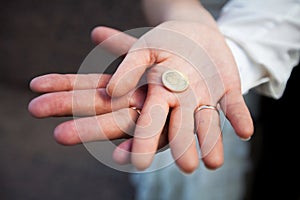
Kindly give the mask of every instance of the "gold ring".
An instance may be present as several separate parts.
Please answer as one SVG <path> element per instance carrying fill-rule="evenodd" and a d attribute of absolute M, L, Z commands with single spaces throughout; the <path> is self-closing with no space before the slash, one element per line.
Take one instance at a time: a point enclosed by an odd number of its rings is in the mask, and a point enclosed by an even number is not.
<path fill-rule="evenodd" d="M 129 107 L 134 110 L 140 115 L 141 113 L 141 109 L 140 109 L 136 107 Z"/>
<path fill-rule="evenodd" d="M 162 76 L 162 82 L 164 86 L 165 87 L 172 92 L 182 92 L 186 90 L 188 88 L 189 84 L 188 78 L 185 75 L 178 71 L 174 70 L 168 70 L 164 72 Z"/>
<path fill-rule="evenodd" d="M 209 109 L 217 111 L 218 115 L 219 113 L 220 115 L 219 110 L 216 106 L 208 105 L 202 105 L 198 106 L 195 110 L 195 113 L 204 109 Z"/>

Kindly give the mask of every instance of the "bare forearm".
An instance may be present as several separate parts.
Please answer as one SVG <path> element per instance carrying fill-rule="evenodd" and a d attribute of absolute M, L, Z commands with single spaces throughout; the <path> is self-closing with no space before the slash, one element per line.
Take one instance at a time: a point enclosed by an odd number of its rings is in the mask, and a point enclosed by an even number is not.
<path fill-rule="evenodd" d="M 159 24 L 165 21 L 177 20 L 188 21 L 197 21 L 205 25 L 207 25 L 213 28 L 217 28 L 217 25 L 214 19 L 211 15 L 201 4 L 199 0 L 142 0 L 144 12 L 150 24 L 154 26 Z"/>

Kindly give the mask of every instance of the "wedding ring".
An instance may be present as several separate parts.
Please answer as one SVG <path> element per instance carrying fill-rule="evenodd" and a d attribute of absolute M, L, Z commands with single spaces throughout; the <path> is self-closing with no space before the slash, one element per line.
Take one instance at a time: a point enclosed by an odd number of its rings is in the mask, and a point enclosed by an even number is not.
<path fill-rule="evenodd" d="M 169 71 L 165 71 L 162 76 L 162 82 L 164 86 L 165 87 L 169 90 L 173 92 L 182 92 L 186 90 L 188 88 L 189 84 L 188 78 L 184 75 L 178 71 L 174 70 L 167 70 Z"/>
<path fill-rule="evenodd" d="M 202 110 L 205 109 L 209 109 L 217 111 L 218 115 L 219 113 L 220 115 L 219 110 L 216 106 L 208 105 L 202 105 L 198 106 L 195 110 L 195 113 L 197 113 L 197 112 Z"/>
<path fill-rule="evenodd" d="M 140 109 L 136 107 L 129 107 L 134 110 L 140 115 L 141 113 L 141 109 Z"/>

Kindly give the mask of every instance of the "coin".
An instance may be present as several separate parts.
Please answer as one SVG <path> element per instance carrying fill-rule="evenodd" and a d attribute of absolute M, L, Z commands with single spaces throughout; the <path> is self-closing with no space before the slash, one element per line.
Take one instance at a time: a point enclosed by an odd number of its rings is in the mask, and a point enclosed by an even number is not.
<path fill-rule="evenodd" d="M 173 92 L 181 92 L 185 91 L 188 88 L 189 84 L 188 79 L 181 73 L 175 70 L 169 70 L 165 72 L 164 72 L 162 76 L 162 82 L 164 86 L 168 89 Z"/>

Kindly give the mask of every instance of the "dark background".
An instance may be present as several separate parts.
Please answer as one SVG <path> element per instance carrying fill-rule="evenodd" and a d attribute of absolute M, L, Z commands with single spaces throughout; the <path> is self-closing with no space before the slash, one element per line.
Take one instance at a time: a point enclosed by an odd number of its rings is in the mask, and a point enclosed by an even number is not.
<path fill-rule="evenodd" d="M 135 0 L 118 1 L 114 0 L 91 0 L 87 1 L 71 0 L 55 0 L 51 1 L 37 0 L 17 0 L 11 1 L 3 0 L 0 6 L 0 109 L 0 199 L 6 200 L 10 199 L 86 199 L 120 199 L 125 200 L 134 198 L 134 190 L 128 179 L 128 174 L 111 169 L 103 165 L 88 153 L 84 146 L 80 145 L 69 147 L 61 146 L 54 141 L 52 134 L 54 127 L 66 119 L 49 118 L 45 119 L 34 119 L 27 111 L 28 102 L 37 95 L 30 91 L 28 85 L 30 80 L 36 76 L 53 72 L 58 73 L 76 73 L 85 56 L 95 47 L 90 38 L 90 32 L 96 25 L 103 25 L 112 27 L 122 30 L 148 26 L 141 10 L 139 1 Z M 299 90 L 299 68 L 288 83 L 288 88 L 283 98 L 279 101 L 263 97 L 261 115 L 256 122 L 257 127 L 255 135 L 251 141 L 253 152 L 253 159 L 256 164 L 255 173 L 249 175 L 249 186 L 248 199 L 259 199 L 282 196 L 286 199 L 299 199 L 298 183 L 294 184 L 289 180 L 299 181 L 299 152 L 298 148 L 299 128 L 298 106 L 299 100 L 295 96 Z M 217 7 L 211 1 L 207 1 L 211 12 L 216 16 Z"/>
<path fill-rule="evenodd" d="M 62 199 L 124 199 L 133 199 L 134 191 L 128 180 L 128 174 L 111 169 L 101 164 L 81 145 L 70 147 L 61 146 L 54 141 L 52 133 L 57 124 L 67 119 L 34 119 L 27 111 L 28 102 L 36 95 L 29 90 L 28 83 L 34 77 L 42 74 L 53 73 L 76 73 L 85 57 L 95 47 L 90 38 L 90 32 L 96 25 L 104 25 L 123 30 L 139 27 L 146 25 L 140 6 L 139 1 L 133 0 L 120 1 L 116 0 L 91 0 L 87 1 L 71 0 L 54 0 L 50 1 L 38 0 L 19 0 L 9 1 L 1 1 L 0 8 L 0 102 L 0 196 L 0 200 L 41 199 L 45 200 Z"/>
<path fill-rule="evenodd" d="M 293 70 L 289 80 L 288 81 L 285 92 L 281 98 L 277 100 L 266 97 L 261 97 L 261 104 L 260 117 L 256 124 L 258 128 L 251 142 L 252 146 L 252 157 L 255 164 L 255 169 L 252 175 L 253 180 L 251 190 L 249 196 L 253 199 L 279 199 L 300 200 L 299 179 L 300 181 L 300 159 L 299 140 L 300 142 L 299 117 L 300 108 L 299 104 L 300 68 L 299 64 Z"/>

